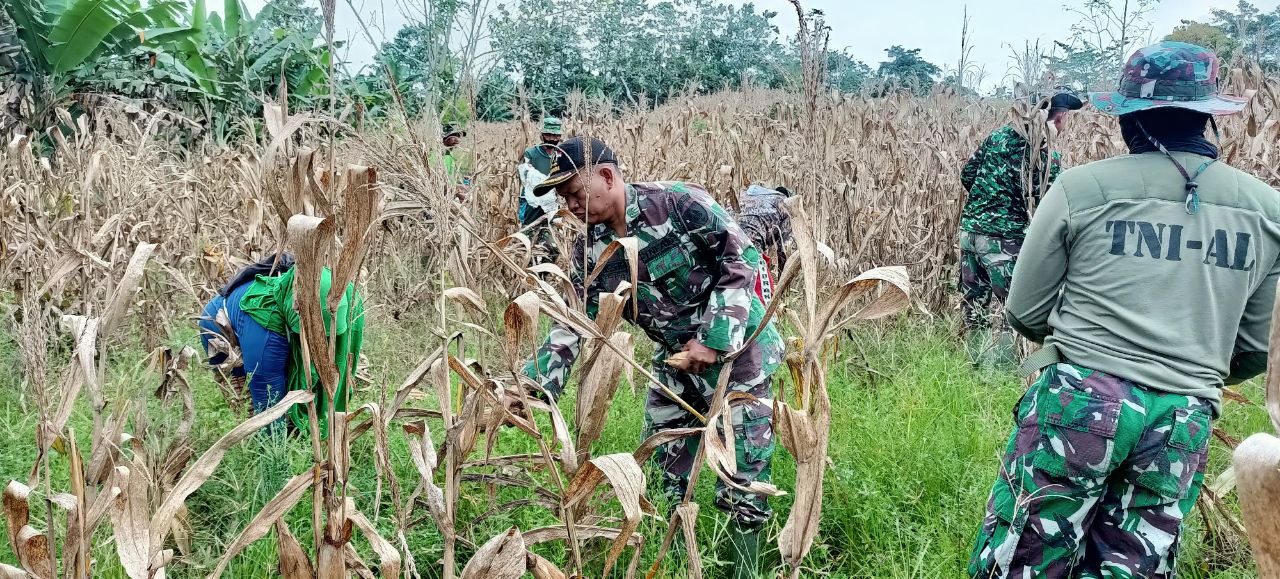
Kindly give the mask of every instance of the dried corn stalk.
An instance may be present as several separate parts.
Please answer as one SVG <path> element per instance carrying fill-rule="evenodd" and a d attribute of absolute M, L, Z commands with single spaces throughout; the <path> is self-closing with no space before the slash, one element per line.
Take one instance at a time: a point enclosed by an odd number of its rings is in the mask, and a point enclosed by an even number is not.
<path fill-rule="evenodd" d="M 1259 577 L 1280 577 L 1280 517 L 1276 517 L 1280 510 L 1280 438 L 1267 433 L 1259 433 L 1251 436 L 1241 443 L 1233 453 L 1233 466 L 1237 480 L 1241 510 L 1258 567 Z M 1273 314 L 1270 338 L 1270 349 L 1266 382 L 1266 406 L 1274 428 L 1280 433 L 1280 301 L 1277 301 Z"/>
<path fill-rule="evenodd" d="M 784 446 L 796 458 L 797 470 L 795 497 L 792 509 L 778 539 L 781 556 L 791 570 L 791 577 L 798 577 L 802 562 L 809 551 L 818 532 L 822 506 L 822 493 L 830 425 L 830 405 L 826 383 L 828 372 L 827 342 L 842 325 L 855 320 L 869 320 L 890 315 L 903 310 L 909 305 L 910 286 L 905 269 L 898 267 L 877 268 L 862 274 L 840 287 L 825 300 L 820 310 L 817 299 L 818 275 L 817 243 L 802 197 L 797 196 L 787 201 L 803 271 L 806 295 L 805 312 L 801 327 L 803 339 L 787 357 L 787 363 L 796 382 L 795 402 L 788 404 L 780 395 L 775 402 L 774 416 L 776 431 Z M 838 322 L 835 317 L 849 305 L 859 301 L 865 302 L 851 317 Z"/>

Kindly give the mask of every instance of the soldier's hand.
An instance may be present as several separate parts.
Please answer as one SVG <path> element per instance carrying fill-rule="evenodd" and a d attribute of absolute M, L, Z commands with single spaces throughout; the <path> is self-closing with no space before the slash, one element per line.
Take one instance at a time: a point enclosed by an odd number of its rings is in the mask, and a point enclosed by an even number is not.
<path fill-rule="evenodd" d="M 682 352 L 673 358 L 679 358 L 679 364 L 670 364 L 674 367 L 690 374 L 700 374 L 719 361 L 717 351 L 706 346 L 695 340 L 690 340 L 684 346 Z"/>

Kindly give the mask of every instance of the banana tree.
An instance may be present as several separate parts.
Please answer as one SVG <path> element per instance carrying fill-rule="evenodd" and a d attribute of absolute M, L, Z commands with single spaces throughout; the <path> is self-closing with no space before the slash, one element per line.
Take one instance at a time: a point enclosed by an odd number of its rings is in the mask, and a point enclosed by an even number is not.
<path fill-rule="evenodd" d="M 175 46 L 174 60 L 159 63 L 160 68 L 173 68 L 175 75 L 187 77 L 196 82 L 188 85 L 199 98 L 188 100 L 185 108 L 188 115 L 203 119 L 220 141 L 234 133 L 234 125 L 246 117 L 259 118 L 261 109 L 261 98 L 272 93 L 285 80 L 289 89 L 290 108 L 307 109 L 326 83 L 329 60 L 332 56 L 327 48 L 319 44 L 319 26 L 296 25 L 292 16 L 274 2 L 268 2 L 258 14 L 252 15 L 241 0 L 224 0 L 221 12 L 204 15 L 204 0 L 198 0 L 193 8 L 193 26 L 199 29 L 199 34 L 184 39 Z"/>
<path fill-rule="evenodd" d="M 12 87 L 8 93 L 16 95 L 16 104 L 10 103 L 15 119 L 37 131 L 56 123 L 55 109 L 68 104 L 75 92 L 92 84 L 92 79 L 75 73 L 87 64 L 98 65 L 108 60 L 125 61 L 139 57 L 139 50 L 162 51 L 174 43 L 194 35 L 195 29 L 182 19 L 184 3 L 170 0 L 143 5 L 139 0 L 6 0 L 0 7 L 0 65 L 0 80 Z"/>

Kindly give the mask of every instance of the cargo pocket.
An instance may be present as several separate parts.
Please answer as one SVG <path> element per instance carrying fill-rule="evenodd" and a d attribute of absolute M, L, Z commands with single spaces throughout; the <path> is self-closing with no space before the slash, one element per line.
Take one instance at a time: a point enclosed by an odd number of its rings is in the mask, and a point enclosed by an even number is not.
<path fill-rule="evenodd" d="M 1211 417 L 1206 411 L 1188 408 L 1175 409 L 1165 444 L 1151 452 L 1144 454 L 1143 459 L 1135 465 L 1139 473 L 1136 483 L 1159 495 L 1165 502 L 1180 500 L 1186 497 L 1190 491 L 1195 475 L 1203 469 L 1206 458 L 1209 439 L 1211 435 Z M 1151 434 L 1158 434 L 1159 430 L 1152 430 Z"/>
<path fill-rule="evenodd" d="M 689 296 L 688 281 L 692 260 L 678 238 L 672 234 L 652 243 L 640 252 L 640 259 L 647 271 L 652 284 L 672 299 L 678 302 L 686 300 Z"/>
<path fill-rule="evenodd" d="M 1053 385 L 1044 390 L 1037 399 L 1036 406 L 1041 433 L 1040 447 L 1035 453 L 1034 466 L 1049 473 L 1070 478 L 1098 478 L 1110 472 L 1114 455 L 1114 441 L 1122 405 L 1118 400 L 1096 393 L 1091 393 L 1064 385 Z"/>

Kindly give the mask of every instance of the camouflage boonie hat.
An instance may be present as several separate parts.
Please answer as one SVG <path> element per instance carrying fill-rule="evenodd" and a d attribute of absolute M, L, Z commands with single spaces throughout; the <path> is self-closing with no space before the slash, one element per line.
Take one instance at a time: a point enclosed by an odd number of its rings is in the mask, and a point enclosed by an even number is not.
<path fill-rule="evenodd" d="M 1122 73 L 1117 91 L 1090 93 L 1090 100 L 1101 112 L 1112 115 L 1122 115 L 1164 106 L 1178 107 L 1212 115 L 1225 115 L 1242 111 L 1248 100 L 1244 97 L 1227 96 L 1218 94 L 1219 61 L 1217 55 L 1211 50 L 1190 43 L 1165 41 L 1137 50 L 1128 60 Z"/>
<path fill-rule="evenodd" d="M 563 135 L 562 123 L 560 119 L 556 117 L 547 117 L 543 119 L 541 134 Z"/>

